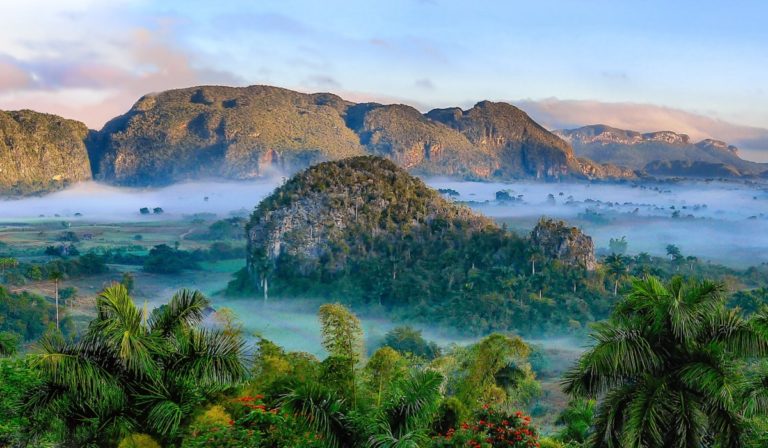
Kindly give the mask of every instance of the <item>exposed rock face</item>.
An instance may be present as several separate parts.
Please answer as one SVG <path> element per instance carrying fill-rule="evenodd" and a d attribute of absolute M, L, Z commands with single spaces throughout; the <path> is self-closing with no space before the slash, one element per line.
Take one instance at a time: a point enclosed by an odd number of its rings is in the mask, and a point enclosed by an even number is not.
<path fill-rule="evenodd" d="M 369 153 L 388 158 L 407 170 L 425 174 L 444 174 L 480 178 L 491 178 L 494 161 L 490 155 L 476 147 L 460 133 L 424 116 L 417 110 L 409 106 L 398 105 L 360 104 L 350 108 L 347 113 L 347 124 L 360 135 L 360 141 Z"/>
<path fill-rule="evenodd" d="M 666 131 L 647 133 L 618 129 L 603 125 L 593 125 L 576 129 L 555 131 L 554 133 L 572 144 L 576 154 L 600 163 L 609 163 L 640 171 L 645 170 L 650 174 L 659 175 L 689 176 L 714 176 L 723 177 L 754 176 L 768 170 L 768 164 L 753 162 L 741 159 L 738 155 L 738 149 L 721 141 L 708 139 L 693 143 L 687 135 Z"/>
<path fill-rule="evenodd" d="M 82 123 L 53 115 L 40 113 L 27 110 L 6 112 L 0 111 L 0 191 L 4 194 L 29 194 L 46 192 L 62 188 L 69 184 L 90 179 L 91 171 L 86 147 L 84 142 L 88 134 L 88 128 Z"/>
<path fill-rule="evenodd" d="M 531 244 L 539 249 L 544 256 L 550 259 L 559 261 L 567 265 L 578 266 L 590 271 L 596 269 L 597 263 L 594 253 L 594 245 L 591 237 L 585 234 L 575 227 L 571 227 L 562 221 L 556 221 L 549 219 L 541 219 L 530 235 Z"/>
<path fill-rule="evenodd" d="M 333 252 L 336 265 L 331 270 L 343 268 L 346 258 L 344 251 L 339 252 L 339 246 L 351 247 L 355 241 L 388 233 L 394 241 L 400 239 L 405 229 L 430 225 L 437 220 L 457 221 L 469 231 L 478 230 L 493 224 L 490 220 L 475 214 L 467 208 L 450 203 L 416 177 L 411 176 L 388 160 L 376 157 L 365 156 L 318 164 L 298 174 L 260 203 L 247 226 L 248 240 L 248 269 L 259 279 L 278 257 L 290 257 L 296 270 L 303 275 L 316 269 L 324 257 Z"/>
<path fill-rule="evenodd" d="M 128 113 L 109 122 L 100 133 L 91 153 L 94 160 L 96 177 L 116 184 L 162 184 L 180 180 L 210 177 L 238 179 L 258 177 L 275 170 L 295 171 L 316 162 L 363 154 L 358 136 L 346 126 L 340 113 L 350 104 L 331 94 L 308 95 L 263 85 L 241 88 L 209 86 L 168 91 L 141 98 Z"/>
<path fill-rule="evenodd" d="M 589 178 L 596 179 L 630 179 L 637 177 L 636 171 L 608 163 L 601 164 L 585 158 L 577 158 L 581 171 L 585 173 Z"/>
<path fill-rule="evenodd" d="M 473 144 L 488 154 L 491 159 L 494 176 L 510 178 L 519 177 L 556 178 L 573 175 L 586 177 L 568 144 L 536 123 L 521 110 L 509 104 L 484 101 L 465 111 L 456 108 L 431 110 L 426 116 L 457 130 Z"/>
<path fill-rule="evenodd" d="M 254 86 L 242 88 L 205 86 L 168 91 L 143 97 L 125 114 L 110 121 L 91 141 L 89 148 L 96 178 L 119 184 L 152 185 L 205 177 L 239 179 L 259 177 L 276 169 L 290 173 L 319 162 L 364 154 L 385 156 L 413 173 L 479 178 L 528 178 L 555 179 L 565 177 L 581 178 L 606 175 L 600 170 L 584 171 L 567 143 L 547 131 L 514 106 L 503 103 L 480 102 L 470 110 L 451 109 L 435 110 L 425 115 L 408 105 L 353 104 L 329 93 L 306 94 L 268 86 Z"/>

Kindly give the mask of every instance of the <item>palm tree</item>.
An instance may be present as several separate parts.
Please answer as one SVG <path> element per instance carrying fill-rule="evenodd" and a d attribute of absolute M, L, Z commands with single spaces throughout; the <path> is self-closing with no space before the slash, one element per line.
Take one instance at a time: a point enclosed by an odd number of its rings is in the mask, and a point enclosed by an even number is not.
<path fill-rule="evenodd" d="M 31 392 L 25 401 L 24 410 L 27 415 L 53 415 L 64 430 L 63 438 L 69 443 L 80 446 L 90 444 L 103 445 L 138 429 L 169 443 L 176 441 L 181 427 L 203 401 L 238 383 L 246 374 L 243 352 L 244 344 L 239 336 L 198 327 L 209 301 L 198 291 L 181 290 L 166 304 L 147 315 L 134 303 L 123 285 L 114 284 L 103 291 L 97 299 L 97 315 L 82 338 L 76 342 L 65 341 L 58 333 L 41 338 L 42 353 L 35 356 L 35 365 L 40 372 L 42 384 Z"/>
<path fill-rule="evenodd" d="M 337 391 L 330 389 L 319 383 L 300 384 L 281 397 L 279 406 L 302 419 L 307 427 L 323 437 L 330 448 L 356 446 L 357 439 L 354 424 L 350 416 L 352 409 L 344 398 L 339 395 Z"/>
<path fill-rule="evenodd" d="M 442 375 L 434 371 L 425 370 L 416 372 L 407 377 L 393 383 L 382 406 L 376 413 L 374 420 L 376 422 L 374 432 L 369 439 L 369 446 L 376 448 L 415 448 L 425 446 L 429 440 L 428 432 L 439 406 L 441 395 L 440 387 L 443 381 Z"/>
<path fill-rule="evenodd" d="M 425 446 L 429 439 L 428 434 L 440 403 L 443 378 L 441 374 L 434 371 L 427 370 L 413 372 L 391 383 L 386 391 L 382 406 L 355 410 L 338 392 L 317 383 L 309 383 L 296 386 L 280 398 L 280 406 L 303 420 L 307 428 L 321 435 L 330 447 L 350 447 L 359 446 L 389 448 L 414 448 Z M 367 438 L 362 434 L 368 434 Z"/>
<path fill-rule="evenodd" d="M 614 296 L 616 296 L 618 292 L 618 284 L 627 272 L 627 257 L 614 253 L 606 257 L 605 262 L 607 271 L 614 279 Z"/>
<path fill-rule="evenodd" d="M 58 329 L 60 328 L 59 307 L 59 287 L 60 281 L 64 280 L 64 275 L 61 271 L 55 270 L 50 272 L 48 276 L 49 280 L 54 281 L 55 303 L 56 313 L 56 328 Z"/>
<path fill-rule="evenodd" d="M 576 366 L 567 373 L 563 383 L 565 391 L 574 397 L 597 397 L 601 399 L 595 420 L 595 431 L 590 437 L 589 446 L 600 447 L 739 447 L 741 442 L 744 402 L 738 392 L 740 362 L 746 357 L 761 356 L 766 353 L 766 331 L 754 321 L 745 321 L 736 311 L 725 308 L 725 289 L 723 283 L 687 281 L 675 277 L 666 286 L 655 277 L 634 281 L 631 293 L 617 305 L 613 315 L 607 322 L 596 324 L 592 336 L 596 344 L 583 354 Z"/>
<path fill-rule="evenodd" d="M 565 409 L 559 415 L 556 423 L 565 425 L 557 434 L 558 439 L 566 443 L 572 443 L 583 444 L 587 439 L 590 433 L 596 405 L 595 400 L 579 398 L 570 401 Z"/>

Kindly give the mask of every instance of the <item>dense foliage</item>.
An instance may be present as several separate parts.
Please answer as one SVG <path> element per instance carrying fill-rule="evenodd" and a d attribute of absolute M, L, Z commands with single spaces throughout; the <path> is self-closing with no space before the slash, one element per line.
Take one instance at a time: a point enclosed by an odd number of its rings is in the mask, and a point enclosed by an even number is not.
<path fill-rule="evenodd" d="M 19 293 L 12 293 L 0 285 L 0 332 L 10 333 L 25 341 L 34 341 L 55 324 L 56 320 L 56 311 L 53 304 L 41 296 L 24 291 Z M 71 321 L 68 316 L 63 318 L 61 327 L 68 335 L 71 330 Z"/>
<path fill-rule="evenodd" d="M 630 294 L 618 304 L 609 320 L 595 325 L 592 336 L 595 343 L 565 377 L 565 390 L 576 396 L 599 397 L 601 402 L 594 420 L 595 427 L 588 446 L 603 447 L 651 446 L 706 447 L 741 447 L 745 441 L 744 420 L 765 411 L 765 387 L 759 374 L 751 383 L 743 374 L 745 362 L 768 355 L 768 315 L 763 311 L 746 321 L 737 311 L 725 308 L 724 284 L 707 281 L 687 281 L 678 277 L 665 284 L 652 277 L 642 280 L 635 280 Z"/>
<path fill-rule="evenodd" d="M 133 432 L 148 432 L 159 440 L 172 443 L 178 441 L 186 424 L 200 405 L 239 382 L 246 374 L 243 355 L 243 343 L 238 336 L 220 331 L 204 329 L 198 326 L 208 302 L 200 293 L 184 290 L 174 295 L 170 302 L 147 315 L 137 308 L 123 286 L 116 284 L 103 291 L 97 301 L 97 316 L 90 324 L 86 333 L 76 342 L 67 341 L 55 334 L 45 336 L 40 342 L 42 353 L 33 356 L 34 364 L 40 375 L 41 384 L 30 391 L 24 402 L 24 415 L 30 417 L 47 416 L 46 420 L 30 429 L 34 432 L 58 434 L 66 443 L 78 446 L 108 446 Z"/>
<path fill-rule="evenodd" d="M 584 324 L 606 315 L 614 299 L 605 293 L 601 278 L 583 267 L 568 265 L 541 252 L 539 247 L 460 206 L 448 202 L 420 181 L 386 160 L 370 157 L 360 157 L 317 165 L 292 178 L 259 205 L 249 224 L 249 269 L 238 275 L 228 290 L 233 294 L 268 292 L 273 296 L 343 298 L 354 304 L 382 307 L 401 317 L 442 324 L 476 334 L 513 330 L 529 334 L 581 328 Z"/>

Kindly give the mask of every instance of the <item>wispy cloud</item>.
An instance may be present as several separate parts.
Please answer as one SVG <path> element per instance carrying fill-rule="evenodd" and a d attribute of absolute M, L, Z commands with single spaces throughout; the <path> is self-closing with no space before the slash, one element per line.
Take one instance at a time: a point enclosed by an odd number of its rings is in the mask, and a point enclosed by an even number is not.
<path fill-rule="evenodd" d="M 172 37 L 172 30 L 168 25 L 154 29 L 144 28 L 125 30 L 123 35 L 116 39 L 114 51 L 120 52 L 124 61 L 120 65 L 105 57 L 94 55 L 87 57 L 78 57 L 72 53 L 58 52 L 56 47 L 49 50 L 50 55 L 23 60 L 10 58 L 0 59 L 0 108 L 7 109 L 30 108 L 81 120 L 93 128 L 98 128 L 111 118 L 125 112 L 138 98 L 147 93 L 207 83 L 234 85 L 243 84 L 243 80 L 236 75 L 196 65 L 194 54 L 176 47 Z"/>
<path fill-rule="evenodd" d="M 423 78 L 415 81 L 415 86 L 426 90 L 434 90 L 435 87 L 433 82 L 429 79 L 427 78 Z"/>

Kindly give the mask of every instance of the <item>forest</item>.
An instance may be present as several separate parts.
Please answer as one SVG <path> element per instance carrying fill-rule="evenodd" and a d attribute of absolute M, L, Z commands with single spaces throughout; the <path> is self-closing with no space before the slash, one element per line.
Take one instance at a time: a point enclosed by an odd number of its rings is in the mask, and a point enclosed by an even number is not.
<path fill-rule="evenodd" d="M 210 301 L 198 291 L 180 290 L 163 305 L 149 312 L 136 304 L 123 284 L 111 284 L 96 298 L 97 316 L 78 337 L 68 337 L 53 327 L 39 339 L 36 351 L 17 353 L 17 340 L 1 337 L 0 442 L 6 446 L 229 447 L 620 447 L 632 446 L 735 447 L 765 447 L 768 422 L 768 308 L 762 306 L 754 312 L 728 307 L 725 283 L 674 276 L 667 281 L 650 275 L 630 279 L 607 319 L 590 327 L 591 346 L 564 375 L 561 385 L 570 399 L 553 430 L 544 435 L 525 410 L 540 391 L 532 358 L 533 348 L 518 336 L 496 332 L 468 344 L 439 347 L 423 338 L 420 332 L 407 327 L 392 329 L 378 347 L 365 347 L 365 337 L 358 316 L 339 303 L 325 303 L 317 311 L 325 357 L 321 359 L 305 352 L 289 352 L 264 337 L 248 338 L 236 317 L 223 309 L 212 314 L 213 325 L 204 325 Z"/>

